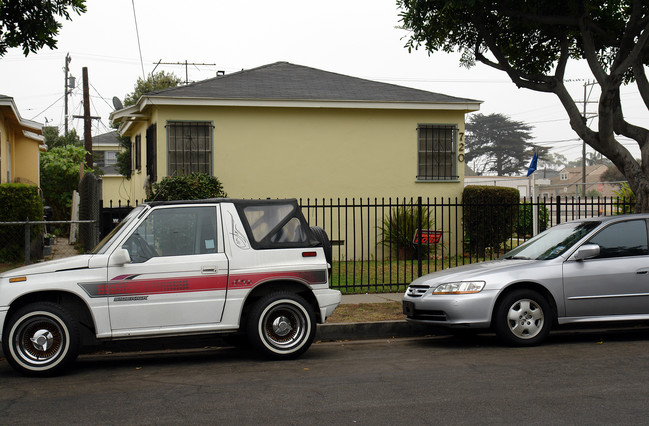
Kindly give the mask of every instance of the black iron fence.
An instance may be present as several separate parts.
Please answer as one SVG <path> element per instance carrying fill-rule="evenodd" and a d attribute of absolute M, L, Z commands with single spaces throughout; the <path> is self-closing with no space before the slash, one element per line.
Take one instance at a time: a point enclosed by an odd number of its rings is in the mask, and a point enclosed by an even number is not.
<path fill-rule="evenodd" d="M 310 224 L 323 227 L 331 239 L 333 250 L 332 286 L 346 292 L 379 292 L 402 291 L 408 283 L 422 275 L 451 267 L 498 258 L 505 252 L 527 240 L 536 232 L 569 220 L 625 213 L 633 210 L 633 205 L 626 200 L 615 198 L 554 198 L 523 199 L 518 203 L 510 205 L 483 204 L 470 206 L 457 199 L 425 198 L 401 198 L 347 199 L 299 199 L 302 209 Z"/>

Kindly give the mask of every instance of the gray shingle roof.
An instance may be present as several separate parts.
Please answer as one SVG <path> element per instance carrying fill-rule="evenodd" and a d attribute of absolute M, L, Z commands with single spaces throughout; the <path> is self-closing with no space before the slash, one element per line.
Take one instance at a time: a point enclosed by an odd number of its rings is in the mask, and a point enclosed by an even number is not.
<path fill-rule="evenodd" d="M 358 78 L 285 62 L 278 62 L 271 64 L 169 89 L 149 93 L 150 96 L 211 99 L 281 100 L 320 101 L 396 102 L 431 103 L 476 103 L 481 101 L 462 98 Z"/>

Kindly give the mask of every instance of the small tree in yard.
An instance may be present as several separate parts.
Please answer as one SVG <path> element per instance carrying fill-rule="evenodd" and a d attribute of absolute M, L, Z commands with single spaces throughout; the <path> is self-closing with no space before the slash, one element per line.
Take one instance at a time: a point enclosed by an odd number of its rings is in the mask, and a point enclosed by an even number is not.
<path fill-rule="evenodd" d="M 225 192 L 221 183 L 216 177 L 201 173 L 191 173 L 191 174 L 163 178 L 161 182 L 153 184 L 153 191 L 152 200 L 159 201 L 182 200 L 190 200 L 214 198 L 227 197 L 227 193 Z"/>
<path fill-rule="evenodd" d="M 53 148 L 40 154 L 41 187 L 46 205 L 52 206 L 53 216 L 53 220 L 68 220 L 72 203 L 72 192 L 78 188 L 80 177 L 80 165 L 84 164 L 86 172 L 93 172 L 87 166 L 85 162 L 86 150 L 82 147 L 69 145 L 67 146 Z"/>

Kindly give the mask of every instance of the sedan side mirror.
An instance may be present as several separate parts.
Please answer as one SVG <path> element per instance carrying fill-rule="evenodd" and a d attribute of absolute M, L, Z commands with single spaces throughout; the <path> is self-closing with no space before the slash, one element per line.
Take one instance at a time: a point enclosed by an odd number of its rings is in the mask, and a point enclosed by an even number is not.
<path fill-rule="evenodd" d="M 131 263 L 130 256 L 128 250 L 123 248 L 119 248 L 114 251 L 109 260 L 109 266 L 121 266 L 125 264 Z"/>
<path fill-rule="evenodd" d="M 600 246 L 596 244 L 585 244 L 578 248 L 573 255 L 573 259 L 577 261 L 582 261 L 586 259 L 594 258 L 600 254 Z"/>

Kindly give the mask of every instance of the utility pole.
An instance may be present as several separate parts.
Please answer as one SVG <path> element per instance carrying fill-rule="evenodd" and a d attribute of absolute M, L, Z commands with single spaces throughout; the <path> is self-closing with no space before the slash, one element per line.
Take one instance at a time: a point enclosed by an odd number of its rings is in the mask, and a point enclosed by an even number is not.
<path fill-rule="evenodd" d="M 82 68 L 83 78 L 83 92 L 84 124 L 84 145 L 86 152 L 86 162 L 89 168 L 93 168 L 92 147 L 91 124 L 89 93 L 88 70 L 86 66 Z"/>
<path fill-rule="evenodd" d="M 584 124 L 587 125 L 587 119 L 593 117 L 597 115 L 593 113 L 589 118 L 587 111 L 587 106 L 590 93 L 587 94 L 587 89 L 590 85 L 592 93 L 592 86 L 598 83 L 594 82 L 589 82 L 587 81 L 584 85 L 583 111 L 583 116 Z M 586 190 L 586 145 L 585 141 L 582 141 L 582 189 L 581 194 L 584 198 L 586 194 L 585 188 Z"/>
<path fill-rule="evenodd" d="M 65 59 L 65 65 L 64 69 L 65 73 L 64 90 L 65 99 L 64 104 L 64 118 L 65 122 L 64 126 L 65 134 L 66 136 L 68 133 L 68 105 L 69 85 L 68 81 L 69 71 L 69 63 L 72 61 L 68 52 Z"/>

